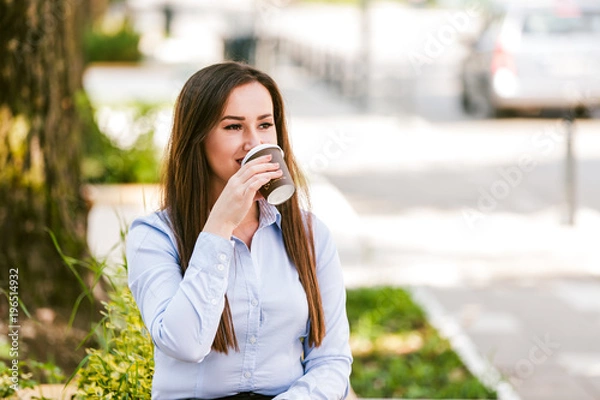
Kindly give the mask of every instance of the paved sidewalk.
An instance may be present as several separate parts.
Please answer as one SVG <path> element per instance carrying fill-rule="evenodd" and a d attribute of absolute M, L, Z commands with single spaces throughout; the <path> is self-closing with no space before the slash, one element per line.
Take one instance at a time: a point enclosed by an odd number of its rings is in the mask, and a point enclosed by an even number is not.
<path fill-rule="evenodd" d="M 600 280 L 589 278 L 572 279 L 556 277 L 548 280 L 515 280 L 507 282 L 495 282 L 482 287 L 464 287 L 434 288 L 429 291 L 442 304 L 447 316 L 452 318 L 477 347 L 478 352 L 505 376 L 522 399 L 542 400 L 567 399 L 587 400 L 600 399 L 600 345 L 598 341 L 600 334 Z"/>

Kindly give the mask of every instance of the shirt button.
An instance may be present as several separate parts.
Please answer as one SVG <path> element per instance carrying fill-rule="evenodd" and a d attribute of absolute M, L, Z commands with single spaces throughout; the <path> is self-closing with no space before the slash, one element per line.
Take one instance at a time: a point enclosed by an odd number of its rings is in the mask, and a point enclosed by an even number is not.
<path fill-rule="evenodd" d="M 258 305 L 258 300 L 254 299 L 252 299 L 251 303 L 252 307 L 253 305 L 254 307 Z"/>
<path fill-rule="evenodd" d="M 250 337 L 249 341 L 251 344 L 255 344 L 257 341 L 256 337 L 255 336 L 251 336 L 253 337 Z"/>
<path fill-rule="evenodd" d="M 225 254 L 224 253 L 220 253 L 218 257 L 220 261 L 226 261 L 227 258 Z"/>
<path fill-rule="evenodd" d="M 252 374 L 249 372 L 245 372 L 244 375 L 245 378 L 248 379 L 250 378 Z"/>
<path fill-rule="evenodd" d="M 217 268 L 219 271 L 223 271 L 225 267 L 224 266 L 223 264 L 219 264 L 218 263 Z"/>
<path fill-rule="evenodd" d="M 217 300 L 213 298 L 211 301 L 212 306 L 213 305 L 216 305 L 217 304 Z"/>

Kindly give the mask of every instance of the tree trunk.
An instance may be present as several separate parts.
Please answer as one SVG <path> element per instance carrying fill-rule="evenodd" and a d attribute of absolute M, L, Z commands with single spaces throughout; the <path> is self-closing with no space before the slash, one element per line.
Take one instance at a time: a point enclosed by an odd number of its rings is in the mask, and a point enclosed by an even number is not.
<path fill-rule="evenodd" d="M 76 109 L 77 96 L 81 95 L 83 70 L 81 38 L 84 19 L 81 15 L 80 0 L 0 0 L 0 267 L 2 271 L 2 289 L 8 290 L 7 273 L 8 269 L 18 269 L 20 299 L 30 308 L 49 307 L 61 313 L 70 311 L 82 289 L 75 276 L 64 263 L 52 242 L 49 232 L 54 234 L 63 252 L 78 259 L 86 254 L 87 207 L 81 192 L 81 180 L 80 167 L 82 140 L 81 122 Z"/>

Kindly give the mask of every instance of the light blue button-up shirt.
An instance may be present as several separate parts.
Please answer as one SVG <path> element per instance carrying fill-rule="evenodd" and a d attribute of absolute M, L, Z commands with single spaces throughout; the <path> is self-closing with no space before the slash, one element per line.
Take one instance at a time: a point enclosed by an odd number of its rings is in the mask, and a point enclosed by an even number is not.
<path fill-rule="evenodd" d="M 349 346 L 349 328 L 345 307 L 345 291 L 339 258 L 329 230 L 319 219 L 313 216 L 313 226 L 317 263 L 317 274 L 325 315 L 326 335 L 320 347 L 309 347 L 308 342 L 308 310 L 306 296 L 295 267 L 290 261 L 284 247 L 281 229 L 281 216 L 275 207 L 259 200 L 259 225 L 249 250 L 244 242 L 234 236 L 230 240 L 205 232 L 199 235 L 185 275 L 181 275 L 175 236 L 166 221 L 166 213 L 161 211 L 133 221 L 127 240 L 127 257 L 129 268 L 129 285 L 153 340 L 155 351 L 155 371 L 152 390 L 152 399 L 216 398 L 250 391 L 274 396 L 278 399 L 343 399 L 347 395 L 352 358 Z M 228 355 L 210 350 L 223 311 L 225 293 L 229 301 L 240 351 L 230 350 Z"/>

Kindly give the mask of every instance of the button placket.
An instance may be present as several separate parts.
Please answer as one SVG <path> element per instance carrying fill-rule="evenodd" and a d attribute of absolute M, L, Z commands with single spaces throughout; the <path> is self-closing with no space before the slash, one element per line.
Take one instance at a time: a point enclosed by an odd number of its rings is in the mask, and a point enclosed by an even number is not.
<path fill-rule="evenodd" d="M 239 261 L 242 272 L 243 270 L 244 284 L 247 295 L 245 306 L 247 314 L 247 328 L 246 335 L 243 346 L 244 350 L 243 361 L 241 367 L 242 378 L 245 382 L 244 390 L 250 391 L 254 384 L 253 379 L 256 368 L 258 346 L 256 345 L 257 341 L 258 327 L 257 319 L 259 302 L 258 299 L 258 277 L 253 267 L 254 260 L 249 249 L 243 245 L 240 250 L 236 255 L 236 263 Z"/>

